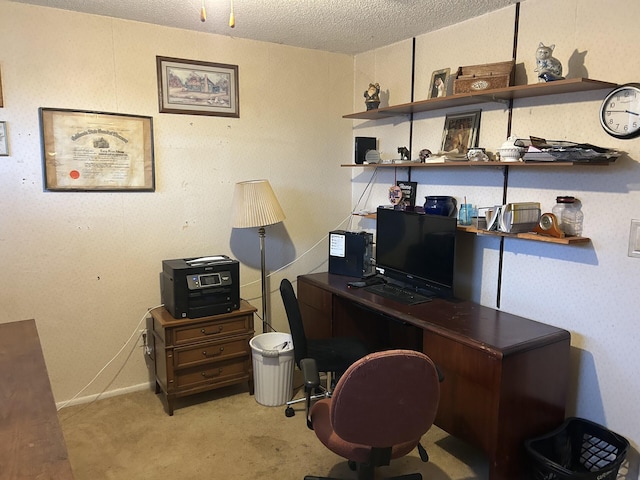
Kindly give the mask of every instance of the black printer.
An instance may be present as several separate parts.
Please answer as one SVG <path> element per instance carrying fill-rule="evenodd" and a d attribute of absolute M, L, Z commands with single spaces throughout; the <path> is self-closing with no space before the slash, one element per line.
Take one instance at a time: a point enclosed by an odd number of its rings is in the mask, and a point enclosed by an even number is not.
<path fill-rule="evenodd" d="M 225 255 L 210 256 L 168 260 L 163 260 L 160 278 L 161 288 L 161 300 L 168 312 L 175 318 L 197 318 L 230 312 L 239 308 L 240 301 L 239 290 L 239 263 Z"/>

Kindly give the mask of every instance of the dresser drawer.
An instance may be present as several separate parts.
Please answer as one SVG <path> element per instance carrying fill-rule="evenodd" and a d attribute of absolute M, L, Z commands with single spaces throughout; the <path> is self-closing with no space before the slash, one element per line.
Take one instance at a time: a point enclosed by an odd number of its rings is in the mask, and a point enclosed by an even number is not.
<path fill-rule="evenodd" d="M 236 383 L 240 380 L 249 378 L 252 373 L 248 366 L 251 362 L 250 358 L 237 358 L 223 361 L 199 367 L 195 367 L 175 372 L 175 389 L 180 390 L 208 386 L 227 383 Z"/>
<path fill-rule="evenodd" d="M 174 349 L 174 368 L 191 367 L 206 364 L 215 361 L 247 356 L 250 352 L 249 340 L 249 336 L 239 336 L 232 339 L 223 339 L 213 342 L 202 343 L 195 346 L 187 346 Z"/>
<path fill-rule="evenodd" d="M 220 320 L 203 322 L 173 329 L 174 345 L 178 345 L 210 340 L 217 338 L 225 337 L 252 332 L 252 316 L 247 315 L 239 317 Z"/>

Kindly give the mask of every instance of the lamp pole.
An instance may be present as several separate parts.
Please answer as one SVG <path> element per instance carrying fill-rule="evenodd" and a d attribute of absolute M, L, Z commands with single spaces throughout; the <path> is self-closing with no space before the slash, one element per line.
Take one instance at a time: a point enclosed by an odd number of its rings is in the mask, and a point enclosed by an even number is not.
<path fill-rule="evenodd" d="M 260 226 L 258 231 L 260 242 L 261 266 L 261 277 L 262 299 L 263 330 L 263 333 L 267 333 L 271 326 L 267 308 L 267 292 L 266 277 L 265 254 L 265 228 Z"/>

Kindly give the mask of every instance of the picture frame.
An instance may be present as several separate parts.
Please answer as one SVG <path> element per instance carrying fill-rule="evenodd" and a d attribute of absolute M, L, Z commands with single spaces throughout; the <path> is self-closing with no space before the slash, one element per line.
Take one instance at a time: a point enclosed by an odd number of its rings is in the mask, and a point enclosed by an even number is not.
<path fill-rule="evenodd" d="M 445 97 L 447 94 L 449 80 L 450 74 L 450 68 L 446 68 L 444 69 L 436 70 L 432 73 L 430 86 L 429 93 L 429 99 L 434 98 Z"/>
<path fill-rule="evenodd" d="M 9 156 L 8 146 L 8 142 L 6 122 L 4 121 L 0 121 L 0 156 Z"/>
<path fill-rule="evenodd" d="M 0 107 L 1 109 L 4 105 L 3 104 L 3 98 L 2 85 L 2 81 L 1 70 L 0 73 Z"/>
<path fill-rule="evenodd" d="M 166 113 L 234 117 L 239 118 L 239 95 L 238 66 L 234 65 L 156 56 L 159 106 L 160 113 Z"/>
<path fill-rule="evenodd" d="M 470 148 L 477 146 L 481 112 L 481 110 L 469 112 L 446 115 L 443 133 L 441 151 L 446 152 L 453 152 L 464 156 Z"/>
<path fill-rule="evenodd" d="M 48 108 L 40 107 L 39 112 L 43 169 L 44 189 L 50 191 L 155 191 L 153 124 L 153 117 L 104 112 Z"/>

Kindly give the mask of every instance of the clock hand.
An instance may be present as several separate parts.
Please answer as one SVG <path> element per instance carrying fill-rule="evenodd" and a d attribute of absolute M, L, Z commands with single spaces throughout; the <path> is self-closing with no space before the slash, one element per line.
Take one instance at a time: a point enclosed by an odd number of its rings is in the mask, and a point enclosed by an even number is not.
<path fill-rule="evenodd" d="M 626 113 L 638 116 L 640 116 L 640 114 L 638 113 L 627 110 L 608 110 L 608 112 L 613 113 Z"/>

